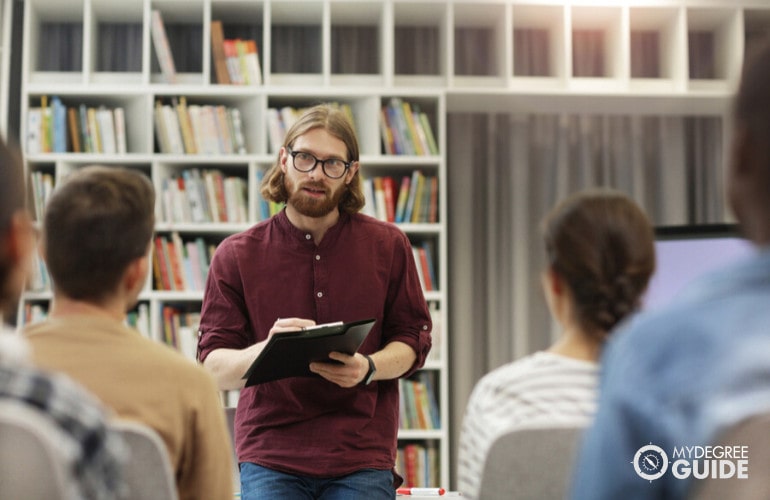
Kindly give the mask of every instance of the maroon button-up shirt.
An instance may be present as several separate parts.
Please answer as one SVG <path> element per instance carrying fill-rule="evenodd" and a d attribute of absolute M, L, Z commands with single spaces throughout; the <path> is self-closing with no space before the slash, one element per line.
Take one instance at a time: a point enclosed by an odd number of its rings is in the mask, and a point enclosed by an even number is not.
<path fill-rule="evenodd" d="M 228 238 L 218 247 L 210 268 L 205 292 L 200 329 L 199 356 L 201 360 L 217 348 L 243 349 L 266 338 L 277 317 L 311 318 L 318 323 L 376 318 L 376 322 L 359 352 L 372 354 L 394 340 L 412 346 L 418 357 L 406 376 L 421 367 L 431 346 L 431 320 L 419 281 L 409 239 L 394 226 L 360 214 L 341 214 L 338 223 L 329 229 L 317 247 L 310 235 L 293 226 L 284 212 Z M 276 470 L 311 476 L 336 477 L 365 468 L 390 469 L 395 463 L 399 409 L 398 380 L 384 380 L 346 389 L 320 378 L 298 377 L 258 385 L 242 389 L 235 419 L 236 448 L 239 461 L 255 463 Z"/>

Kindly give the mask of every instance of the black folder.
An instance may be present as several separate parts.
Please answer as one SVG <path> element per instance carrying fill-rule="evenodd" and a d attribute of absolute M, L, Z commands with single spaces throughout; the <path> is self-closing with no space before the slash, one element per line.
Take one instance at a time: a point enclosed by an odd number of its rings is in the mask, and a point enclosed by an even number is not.
<path fill-rule="evenodd" d="M 316 361 L 336 363 L 328 357 L 330 352 L 335 351 L 352 355 L 358 350 L 374 324 L 376 319 L 366 319 L 346 323 L 342 322 L 318 325 L 297 331 L 277 333 L 271 336 L 269 341 L 242 378 L 246 379 L 245 387 L 289 377 L 318 376 L 309 370 L 309 363 Z"/>

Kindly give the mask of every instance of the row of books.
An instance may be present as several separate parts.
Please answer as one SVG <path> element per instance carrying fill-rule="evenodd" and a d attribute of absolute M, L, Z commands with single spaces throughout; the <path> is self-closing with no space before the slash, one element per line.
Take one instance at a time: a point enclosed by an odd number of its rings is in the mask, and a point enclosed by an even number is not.
<path fill-rule="evenodd" d="M 27 302 L 24 306 L 23 316 L 21 319 L 20 326 L 28 325 L 46 320 L 48 316 L 48 310 L 47 306 L 39 303 L 31 303 Z"/>
<path fill-rule="evenodd" d="M 30 176 L 32 196 L 33 207 L 36 220 L 42 221 L 46 204 L 53 191 L 54 183 L 54 175 L 40 171 L 33 171 Z"/>
<path fill-rule="evenodd" d="M 422 371 L 410 378 L 399 380 L 399 392 L 400 396 L 399 419 L 401 429 L 418 429 L 423 430 L 440 429 L 441 425 L 439 411 L 436 397 L 435 374 L 426 371 Z"/>
<path fill-rule="evenodd" d="M 422 156 L 439 154 L 438 147 L 427 114 L 421 111 L 418 105 L 413 104 L 396 97 L 392 97 L 388 104 L 381 108 L 380 117 L 380 129 L 384 152 L 388 154 L 401 155 L 415 155 Z"/>
<path fill-rule="evenodd" d="M 151 338 L 151 330 L 150 321 L 149 304 L 142 302 L 137 305 L 135 309 L 127 313 L 125 322 L 127 326 L 136 330 L 146 337 Z"/>
<path fill-rule="evenodd" d="M 222 84 L 253 85 L 260 85 L 262 81 L 262 74 L 256 41 L 252 39 L 225 39 L 221 20 L 212 20 L 210 25 L 211 29 L 211 38 L 212 54 L 217 83 Z"/>
<path fill-rule="evenodd" d="M 214 244 L 205 242 L 202 237 L 198 237 L 191 241 L 183 242 L 181 238 L 177 232 L 172 232 L 170 237 L 163 235 L 156 236 L 154 240 L 153 265 L 153 272 L 156 290 L 169 291 L 203 291 L 212 257 L 216 248 Z"/>
<path fill-rule="evenodd" d="M 38 252 L 33 252 L 32 257 L 32 264 L 27 277 L 27 285 L 28 290 L 38 292 L 51 290 L 51 280 L 45 262 Z"/>
<path fill-rule="evenodd" d="M 206 154 L 210 155 L 227 154 L 246 154 L 245 138 L 243 134 L 241 114 L 238 108 L 221 105 L 210 105 L 188 104 L 185 97 L 173 97 L 170 104 L 156 101 L 154 119 L 156 137 L 161 153 L 170 154 Z"/>
<path fill-rule="evenodd" d="M 28 154 L 49 153 L 63 153 L 68 152 L 85 153 L 122 154 L 127 152 L 124 109 L 120 107 L 112 109 L 105 106 L 91 107 L 81 104 L 76 107 L 65 105 L 58 96 L 53 96 L 49 105 L 47 96 L 42 96 L 40 107 L 32 107 L 28 110 L 27 121 L 26 147 Z"/>
<path fill-rule="evenodd" d="M 400 446 L 397 450 L 397 454 L 396 469 L 404 479 L 403 487 L 436 487 L 440 482 L 440 473 L 439 452 L 435 443 L 429 442 L 424 444 L 411 443 Z"/>
<path fill-rule="evenodd" d="M 197 355 L 198 327 L 200 323 L 200 312 L 187 312 L 172 306 L 165 306 L 162 308 L 163 338 L 163 342 L 177 349 L 188 359 L 195 360 Z"/>
<path fill-rule="evenodd" d="M 279 212 L 284 208 L 284 203 L 278 203 L 266 200 L 260 195 L 258 198 L 258 205 L 257 207 L 259 220 L 266 220 Z M 257 188 L 259 189 L 264 178 L 265 172 L 259 168 L 256 172 L 256 176 Z"/>
<path fill-rule="evenodd" d="M 162 211 L 165 222 L 188 223 L 244 223 L 248 221 L 247 195 L 246 179 L 234 176 L 225 176 L 220 170 L 200 169 L 185 169 L 179 174 L 163 180 L 161 188 Z"/>
<path fill-rule="evenodd" d="M 419 279 L 424 291 L 434 291 L 439 289 L 438 278 L 435 272 L 433 253 L 433 244 L 429 241 L 424 241 L 417 246 L 413 245 L 412 250 L 418 274 Z"/>
<path fill-rule="evenodd" d="M 438 219 L 438 178 L 434 175 L 427 176 L 418 170 L 414 170 L 411 176 L 403 176 L 398 184 L 394 177 L 388 176 L 369 178 L 364 178 L 364 191 L 367 202 L 364 208 L 364 213 L 384 221 L 396 223 L 436 223 Z"/>
<path fill-rule="evenodd" d="M 267 108 L 267 124 L 269 141 L 272 153 L 277 153 L 283 144 L 286 133 L 300 116 L 308 109 L 306 108 L 297 108 L 289 106 L 284 106 L 280 108 L 274 107 Z M 340 107 L 346 115 L 355 131 L 355 121 L 351 106 L 345 103 L 333 103 L 329 103 Z"/>

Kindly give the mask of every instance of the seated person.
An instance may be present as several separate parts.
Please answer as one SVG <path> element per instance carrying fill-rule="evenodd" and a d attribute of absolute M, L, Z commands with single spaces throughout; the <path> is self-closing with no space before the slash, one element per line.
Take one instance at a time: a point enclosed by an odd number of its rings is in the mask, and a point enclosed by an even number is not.
<path fill-rule="evenodd" d="M 105 412 L 100 403 L 83 389 L 64 376 L 44 373 L 30 366 L 28 359 L 28 347 L 22 338 L 3 327 L 2 312 L 11 316 L 22 290 L 35 245 L 34 231 L 30 217 L 25 208 L 23 167 L 19 155 L 0 140 L 0 401 L 16 402 L 40 414 L 49 421 L 52 433 L 58 436 L 56 443 L 66 464 L 64 468 L 72 473 L 64 479 L 71 489 L 66 493 L 73 498 L 94 499 L 117 499 L 122 481 L 120 470 L 124 452 L 122 440 L 116 433 L 108 429 Z"/>
<path fill-rule="evenodd" d="M 602 358 L 601 392 L 596 417 L 584 437 L 570 497 L 576 500 L 690 498 L 691 490 L 701 484 L 695 473 L 700 467 L 718 483 L 742 455 L 734 451 L 710 459 L 692 451 L 675 458 L 674 451 L 713 445 L 723 431 L 745 419 L 770 410 L 770 220 L 770 57 L 770 40 L 763 41 L 745 60 L 741 82 L 734 102 L 726 184 L 727 199 L 745 237 L 756 246 L 756 252 L 726 267 L 692 281 L 665 307 L 645 313 L 612 339 Z M 749 476 L 763 474 L 768 465 L 749 456 Z M 768 498 L 768 491 L 756 491 L 752 498 Z M 755 446 L 749 442 L 736 445 Z"/>
<path fill-rule="evenodd" d="M 170 347 L 151 340 L 124 325 L 126 312 L 135 305 L 148 275 L 154 220 L 155 195 L 150 179 L 138 172 L 115 167 L 88 167 L 75 172 L 57 186 L 46 207 L 43 232 L 43 252 L 53 284 L 54 295 L 48 320 L 25 328 L 24 332 L 32 347 L 34 361 L 44 368 L 63 372 L 80 382 L 121 418 L 134 420 L 153 428 L 166 444 L 175 476 L 180 499 L 224 499 L 233 497 L 231 444 L 218 391 L 211 374 Z"/>
<path fill-rule="evenodd" d="M 617 324 L 636 309 L 655 266 L 653 229 L 643 211 L 623 194 L 606 189 L 576 194 L 559 203 L 544 219 L 543 233 L 548 265 L 542 274 L 542 284 L 550 312 L 561 327 L 561 338 L 549 348 L 498 368 L 482 378 L 472 392 L 461 429 L 458 465 L 458 486 L 464 497 L 475 498 L 478 494 L 485 458 L 495 439 L 506 432 L 525 425 L 546 425 L 561 424 L 587 425 L 595 412 L 599 371 L 598 360 L 604 341 Z"/>

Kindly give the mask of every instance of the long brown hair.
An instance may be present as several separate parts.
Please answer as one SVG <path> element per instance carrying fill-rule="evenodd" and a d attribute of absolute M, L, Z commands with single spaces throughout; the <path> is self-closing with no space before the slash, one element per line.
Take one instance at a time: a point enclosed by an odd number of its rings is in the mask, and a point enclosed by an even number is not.
<path fill-rule="evenodd" d="M 297 138 L 312 130 L 321 128 L 344 143 L 347 149 L 348 156 L 347 161 L 352 162 L 359 161 L 359 147 L 354 129 L 349 119 L 341 109 L 331 104 L 319 104 L 306 111 L 292 126 L 287 132 L 284 140 L 283 147 L 291 148 Z M 274 164 L 266 174 L 260 186 L 260 191 L 265 200 L 284 204 L 289 198 L 284 183 L 284 175 L 281 169 L 280 154 Z M 356 213 L 364 206 L 365 200 L 359 172 L 356 172 L 341 199 L 339 206 L 340 211 L 348 213 Z"/>
<path fill-rule="evenodd" d="M 629 197 L 617 191 L 604 189 L 582 192 L 563 200 L 544 218 L 543 235 L 549 265 L 567 284 L 574 297 L 578 324 L 588 333 L 600 340 L 619 322 L 638 307 L 642 295 L 655 268 L 654 232 L 647 216 Z"/>

